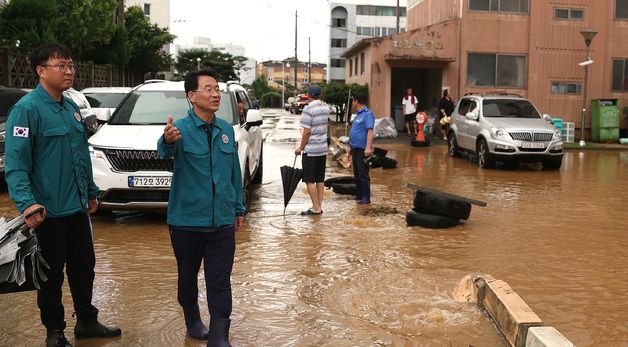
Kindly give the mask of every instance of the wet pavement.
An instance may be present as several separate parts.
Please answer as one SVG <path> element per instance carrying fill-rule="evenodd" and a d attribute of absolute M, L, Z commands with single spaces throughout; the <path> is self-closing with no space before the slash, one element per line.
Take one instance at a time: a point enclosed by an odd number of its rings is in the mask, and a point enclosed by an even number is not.
<path fill-rule="evenodd" d="M 279 166 L 292 164 L 295 141 L 300 137 L 296 116 L 274 110 L 265 110 L 264 183 L 254 190 L 252 206 L 243 229 L 237 235 L 236 258 L 232 278 L 234 297 L 231 336 L 234 346 L 504 346 L 492 324 L 471 304 L 457 303 L 448 294 L 466 274 L 489 274 L 510 284 L 547 325 L 552 325 L 578 346 L 628 346 L 628 233 L 628 151 L 567 151 L 561 171 L 541 171 L 539 165 L 528 165 L 515 169 L 482 170 L 467 159 L 448 158 L 444 144 L 415 149 L 401 140 L 378 140 L 375 145 L 386 149 L 399 163 L 397 170 L 372 169 L 373 206 L 357 206 L 349 198 L 326 190 L 322 216 L 304 217 L 297 214 L 311 205 L 304 185 L 299 186 L 284 216 Z M 110 340 L 80 340 L 76 346 L 204 346 L 202 342 L 186 338 L 182 314 L 176 300 L 176 267 L 163 214 L 128 213 L 99 214 L 93 218 L 97 264 L 94 302 L 103 321 L 121 325 L 124 336 Z M 405 225 L 405 212 L 411 207 L 412 191 L 405 186 L 411 182 L 485 201 L 488 207 L 474 207 L 469 220 L 449 230 L 431 230 Z M 41 326 L 34 292 L 0 295 L 0 346 L 40 346 L 45 332 Z M 363 217 L 364 212 L 379 205 L 397 209 L 400 213 Z M 71 301 L 66 283 L 64 300 L 70 341 L 73 324 Z M 6 192 L 0 195 L 0 214 L 14 214 Z M 352 173 L 328 161 L 328 177 Z M 205 296 L 201 300 L 203 318 L 208 319 Z M 345 135 L 342 127 L 336 129 L 336 135 Z"/>

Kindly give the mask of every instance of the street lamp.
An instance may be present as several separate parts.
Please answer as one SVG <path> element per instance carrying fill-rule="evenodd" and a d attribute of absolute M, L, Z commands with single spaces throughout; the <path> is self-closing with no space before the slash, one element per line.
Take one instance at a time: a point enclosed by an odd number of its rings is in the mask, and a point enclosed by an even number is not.
<path fill-rule="evenodd" d="M 285 63 L 286 62 L 282 61 L 282 69 L 281 73 L 282 79 L 282 107 L 284 107 L 285 103 L 285 76 L 284 78 L 285 70 Z"/>
<path fill-rule="evenodd" d="M 197 71 L 200 71 L 200 66 L 201 58 L 199 57 L 196 58 L 197 66 Z"/>
<path fill-rule="evenodd" d="M 282 75 L 282 79 L 284 86 L 284 90 L 285 88 L 285 73 L 283 73 Z M 285 64 L 285 65 L 289 70 L 291 66 L 289 61 Z"/>
<path fill-rule="evenodd" d="M 582 108 L 581 131 L 581 137 L 578 145 L 582 147 L 586 145 L 584 138 L 586 115 L 587 89 L 588 79 L 588 67 L 592 62 L 589 56 L 589 51 L 592 40 L 598 32 L 591 29 L 585 29 L 580 32 L 583 37 L 585 41 L 586 49 L 586 61 L 580 64 L 585 69 L 584 84 L 583 101 Z"/>

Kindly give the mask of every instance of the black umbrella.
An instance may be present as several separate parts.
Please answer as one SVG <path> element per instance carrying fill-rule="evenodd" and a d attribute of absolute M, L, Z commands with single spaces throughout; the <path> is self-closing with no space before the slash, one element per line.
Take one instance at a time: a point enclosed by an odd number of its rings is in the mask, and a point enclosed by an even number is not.
<path fill-rule="evenodd" d="M 295 156 L 294 162 L 292 167 L 288 166 L 283 166 L 280 168 L 282 180 L 284 203 L 284 216 L 286 208 L 300 181 L 302 177 L 302 170 L 294 167 L 296 163 L 297 156 Z"/>

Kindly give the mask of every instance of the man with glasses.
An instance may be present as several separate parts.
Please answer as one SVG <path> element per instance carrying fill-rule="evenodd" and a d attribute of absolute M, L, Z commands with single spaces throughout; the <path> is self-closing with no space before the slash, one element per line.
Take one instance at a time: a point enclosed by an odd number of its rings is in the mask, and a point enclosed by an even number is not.
<path fill-rule="evenodd" d="M 44 44 L 36 49 L 31 55 L 31 65 L 39 80 L 37 87 L 25 96 L 10 110 L 6 128 L 6 177 L 10 196 L 17 208 L 24 216 L 26 224 L 35 230 L 42 253 L 50 268 L 47 274 L 48 280 L 42 283 L 37 298 L 43 324 L 47 330 L 46 346 L 72 346 L 63 334 L 66 326 L 62 301 L 63 270 L 65 266 L 77 321 L 74 331 L 75 338 L 111 337 L 121 335 L 120 328 L 101 325 L 97 319 L 98 309 L 92 305 L 95 258 L 90 214 L 96 211 L 98 204 L 96 198 L 99 190 L 93 180 L 85 127 L 79 107 L 62 93 L 73 85 L 75 71 L 71 54 L 67 48 L 58 44 Z"/>
<path fill-rule="evenodd" d="M 244 212 L 242 178 L 233 127 L 230 123 L 215 116 L 220 107 L 221 91 L 213 73 L 207 70 L 189 72 L 184 81 L 185 92 L 192 105 L 186 116 L 174 122 L 172 117 L 168 115 L 168 121 L 163 134 L 157 143 L 160 158 L 174 158 L 174 168 L 168 204 L 167 221 L 178 270 L 178 302 L 182 306 L 188 335 L 195 339 L 208 340 L 207 346 L 221 347 L 230 346 L 229 339 L 230 317 L 232 310 L 232 297 L 230 277 L 233 265 L 235 249 L 235 232 L 242 226 Z M 211 317 L 208 330 L 201 320 L 198 302 L 198 271 L 203 260 L 208 306 Z"/>

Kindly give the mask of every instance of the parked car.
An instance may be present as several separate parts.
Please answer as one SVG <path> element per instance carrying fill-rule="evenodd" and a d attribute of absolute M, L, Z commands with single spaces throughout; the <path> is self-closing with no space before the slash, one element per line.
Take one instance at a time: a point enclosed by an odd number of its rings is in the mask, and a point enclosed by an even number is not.
<path fill-rule="evenodd" d="M 284 109 L 285 111 L 289 111 L 293 114 L 292 109 L 294 107 L 294 103 L 295 97 L 288 97 L 285 103 L 284 104 Z"/>
<path fill-rule="evenodd" d="M 69 98 L 79 107 L 81 115 L 85 123 L 87 135 L 90 137 L 98 130 L 99 126 L 96 113 L 92 108 L 86 97 L 80 92 L 73 88 L 71 88 L 63 92 L 63 95 Z"/>
<path fill-rule="evenodd" d="M 25 95 L 28 91 L 23 89 L 2 87 L 0 85 L 0 188 L 5 189 L 6 185 L 5 178 L 5 128 L 9 109 Z"/>
<path fill-rule="evenodd" d="M 296 114 L 300 114 L 303 110 L 309 103 L 309 98 L 307 94 L 299 94 L 296 99 L 295 112 Z"/>
<path fill-rule="evenodd" d="M 460 99 L 450 119 L 450 127 L 447 134 L 448 144 L 448 152 L 451 157 L 457 157 L 462 151 L 477 155 L 479 167 L 489 168 L 494 166 L 496 162 L 515 164 L 519 162 L 541 162 L 544 169 L 559 169 L 562 163 L 563 153 L 563 141 L 559 130 L 545 120 L 535 106 L 528 100 L 522 97 L 514 95 L 496 94 L 491 95 L 471 94 Z"/>
<path fill-rule="evenodd" d="M 95 182 L 101 190 L 99 195 L 100 207 L 104 209 L 116 210 L 131 209 L 166 209 L 173 169 L 173 159 L 160 159 L 157 154 L 157 140 L 162 134 L 169 114 L 176 119 L 184 117 L 191 106 L 184 92 L 184 82 L 153 82 L 138 86 L 122 101 L 107 124 L 103 125 L 95 135 L 89 139 L 91 160 Z M 263 151 L 263 143 L 261 130 L 262 118 L 260 111 L 253 109 L 251 101 L 245 89 L 234 83 L 219 83 L 222 96 L 219 110 L 216 115 L 233 125 L 237 144 L 243 181 L 245 204 L 249 201 L 251 185 L 262 181 Z M 237 101 L 242 101 L 245 106 L 245 115 L 242 122 L 237 112 Z"/>
<path fill-rule="evenodd" d="M 117 107 L 128 93 L 132 91 L 133 88 L 129 87 L 93 87 L 91 88 L 86 88 L 81 91 L 85 96 L 90 105 L 96 114 L 97 119 L 99 124 L 103 124 L 107 122 Z"/>

